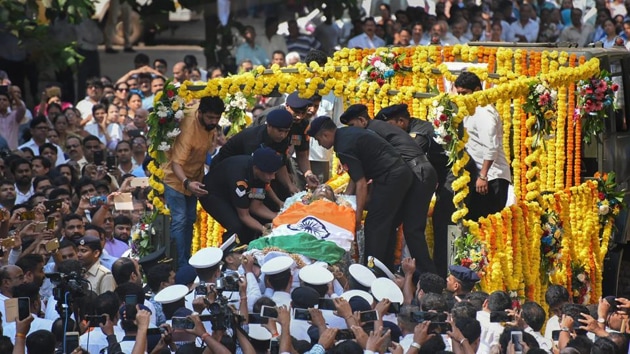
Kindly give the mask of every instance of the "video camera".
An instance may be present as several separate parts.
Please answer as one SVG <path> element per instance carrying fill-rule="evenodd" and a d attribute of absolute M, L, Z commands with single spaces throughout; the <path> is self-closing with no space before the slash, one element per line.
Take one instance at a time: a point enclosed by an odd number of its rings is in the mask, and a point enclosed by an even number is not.
<path fill-rule="evenodd" d="M 240 276 L 238 272 L 232 271 L 227 271 L 222 273 L 222 276 L 217 279 L 215 289 L 219 292 L 227 291 L 230 292 L 238 292 L 239 290 Z"/>
<path fill-rule="evenodd" d="M 63 294 L 68 291 L 73 298 L 82 297 L 88 294 L 89 288 L 89 282 L 83 278 L 81 274 L 76 272 L 72 272 L 68 274 L 56 272 L 52 273 L 45 273 L 45 277 L 48 278 L 58 291 L 61 291 L 62 296 L 58 299 L 56 295 L 55 298 L 58 302 L 61 301 L 63 302 Z"/>

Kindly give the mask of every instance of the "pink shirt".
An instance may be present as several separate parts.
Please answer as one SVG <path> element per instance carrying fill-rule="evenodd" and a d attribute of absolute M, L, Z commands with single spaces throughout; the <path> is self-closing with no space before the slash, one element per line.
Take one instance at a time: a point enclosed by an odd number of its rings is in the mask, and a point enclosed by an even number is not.
<path fill-rule="evenodd" d="M 13 150 L 17 148 L 18 144 L 19 123 L 24 116 L 25 112 L 24 106 L 5 114 L 0 113 L 0 133 L 6 140 L 10 149 Z"/>

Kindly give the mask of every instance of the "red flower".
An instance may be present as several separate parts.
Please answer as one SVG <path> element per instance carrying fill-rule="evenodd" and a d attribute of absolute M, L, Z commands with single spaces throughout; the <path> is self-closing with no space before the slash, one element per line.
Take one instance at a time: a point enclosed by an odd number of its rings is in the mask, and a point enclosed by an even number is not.
<path fill-rule="evenodd" d="M 604 200 L 605 198 L 605 194 L 603 192 L 599 192 L 598 196 L 600 200 Z"/>
<path fill-rule="evenodd" d="M 163 125 L 167 123 L 167 119 L 165 118 L 160 118 L 158 122 L 161 125 Z"/>
<path fill-rule="evenodd" d="M 612 89 L 613 91 L 617 91 L 619 89 L 619 85 L 615 83 L 612 85 Z"/>
<path fill-rule="evenodd" d="M 175 94 L 176 93 L 172 90 L 168 90 L 167 93 L 168 98 L 173 98 Z"/>
<path fill-rule="evenodd" d="M 443 137 L 443 139 L 446 143 L 450 143 L 452 139 L 452 136 L 451 135 L 447 135 Z"/>
<path fill-rule="evenodd" d="M 472 263 L 472 260 L 468 258 L 463 258 L 461 261 L 461 265 L 468 268 Z"/>
<path fill-rule="evenodd" d="M 439 127 L 441 123 L 440 122 L 438 119 L 435 119 L 433 123 L 434 123 L 435 127 Z"/>
<path fill-rule="evenodd" d="M 588 94 L 594 93 L 593 92 L 592 88 L 587 88 L 586 91 L 587 95 Z"/>
<path fill-rule="evenodd" d="M 398 63 L 394 63 L 393 65 L 393 69 L 395 70 L 399 70 L 400 69 L 400 65 Z"/>
<path fill-rule="evenodd" d="M 441 114 L 439 118 L 442 122 L 446 122 L 448 120 L 448 116 L 444 114 Z"/>
<path fill-rule="evenodd" d="M 375 79 L 378 75 L 376 71 L 372 71 L 370 74 L 370 77 L 373 79 Z"/>
<path fill-rule="evenodd" d="M 384 79 L 380 78 L 379 77 L 376 81 L 379 86 L 380 86 L 384 85 L 385 81 Z"/>

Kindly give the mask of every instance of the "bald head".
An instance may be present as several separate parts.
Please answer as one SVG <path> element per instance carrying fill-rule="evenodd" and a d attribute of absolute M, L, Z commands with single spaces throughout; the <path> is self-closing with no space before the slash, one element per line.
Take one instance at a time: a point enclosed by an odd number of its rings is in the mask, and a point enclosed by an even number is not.
<path fill-rule="evenodd" d="M 8 297 L 12 297 L 12 291 L 14 287 L 24 283 L 24 273 L 20 267 L 13 265 L 8 265 L 0 268 L 0 293 Z"/>
<path fill-rule="evenodd" d="M 173 77 L 175 81 L 180 83 L 188 79 L 189 71 L 189 70 L 184 62 L 177 62 L 173 67 Z"/>
<path fill-rule="evenodd" d="M 133 119 L 133 122 L 137 129 L 143 129 L 146 127 L 147 123 L 146 123 L 149 113 L 146 109 L 139 109 L 135 110 L 135 115 Z"/>

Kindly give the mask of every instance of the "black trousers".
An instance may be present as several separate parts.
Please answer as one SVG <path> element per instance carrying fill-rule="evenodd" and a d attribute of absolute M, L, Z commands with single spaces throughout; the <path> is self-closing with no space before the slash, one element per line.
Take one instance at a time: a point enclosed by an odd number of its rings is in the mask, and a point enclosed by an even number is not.
<path fill-rule="evenodd" d="M 477 193 L 475 186 L 476 178 L 471 178 L 469 200 L 468 204 L 469 212 L 468 219 L 476 221 L 480 218 L 501 211 L 505 206 L 507 201 L 509 185 L 508 181 L 500 178 L 488 181 L 488 193 L 484 195 Z"/>
<path fill-rule="evenodd" d="M 405 165 L 400 165 L 391 169 L 387 176 L 379 181 L 373 181 L 370 199 L 367 205 L 367 214 L 364 227 L 365 233 L 365 260 L 369 256 L 374 256 L 384 263 L 390 269 L 394 269 L 393 259 L 393 255 L 396 243 L 396 233 L 398 214 L 412 185 L 414 178 L 413 174 L 410 168 Z"/>
<path fill-rule="evenodd" d="M 414 176 L 411 187 L 405 197 L 401 208 L 398 215 L 398 220 L 402 222 L 405 241 L 409 250 L 411 257 L 416 259 L 417 270 L 422 273 L 427 272 L 436 273 L 436 267 L 430 255 L 426 241 L 425 233 L 427 216 L 437 181 L 437 176 L 435 168 L 427 161 L 412 167 L 415 176 Z"/>
<path fill-rule="evenodd" d="M 254 230 L 245 225 L 238 216 L 236 209 L 229 200 L 227 200 L 215 195 L 209 194 L 199 199 L 202 206 L 206 212 L 210 215 L 224 227 L 226 231 L 223 235 L 223 242 L 227 240 L 232 234 L 237 234 L 241 243 L 245 244 L 250 242 L 257 238 L 261 235 L 261 230 Z M 269 222 L 264 220 L 263 224 Z"/>

